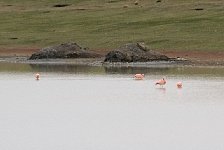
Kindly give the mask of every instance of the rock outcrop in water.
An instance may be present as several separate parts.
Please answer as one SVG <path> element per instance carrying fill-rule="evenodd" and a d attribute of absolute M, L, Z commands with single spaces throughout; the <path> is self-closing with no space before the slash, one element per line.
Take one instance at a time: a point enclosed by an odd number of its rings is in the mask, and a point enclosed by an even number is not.
<path fill-rule="evenodd" d="M 32 54 L 30 58 L 28 58 L 32 60 L 35 59 L 42 59 L 53 58 L 51 59 L 60 58 L 94 58 L 103 57 L 99 54 L 94 52 L 87 49 L 88 48 L 83 48 L 77 44 L 75 43 L 66 43 L 55 46 L 47 47 L 40 50 L 39 52 Z"/>
<path fill-rule="evenodd" d="M 157 61 L 166 61 L 170 60 L 170 58 L 162 54 L 151 50 L 143 43 L 129 43 L 114 50 L 109 52 L 106 56 L 104 61 L 107 62 L 140 62 Z"/>

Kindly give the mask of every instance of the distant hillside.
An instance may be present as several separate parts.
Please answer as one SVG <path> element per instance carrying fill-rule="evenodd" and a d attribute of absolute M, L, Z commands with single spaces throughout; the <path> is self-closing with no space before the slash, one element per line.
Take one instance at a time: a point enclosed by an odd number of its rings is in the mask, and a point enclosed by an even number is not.
<path fill-rule="evenodd" d="M 15 47 L 41 47 L 73 41 L 85 46 L 96 49 L 114 48 L 126 43 L 131 42 L 143 41 L 153 49 L 166 50 L 193 50 L 216 51 L 224 51 L 224 2 L 221 0 L 38 0 L 0 0 L 0 48 Z"/>

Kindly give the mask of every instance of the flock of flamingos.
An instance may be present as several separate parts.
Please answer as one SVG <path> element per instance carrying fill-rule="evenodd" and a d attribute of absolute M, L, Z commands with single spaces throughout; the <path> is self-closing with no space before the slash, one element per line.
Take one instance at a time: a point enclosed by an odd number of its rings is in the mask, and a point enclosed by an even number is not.
<path fill-rule="evenodd" d="M 166 80 L 164 78 L 162 79 L 161 79 L 157 81 L 156 81 L 155 85 L 159 85 L 162 86 L 166 84 Z M 135 74 L 134 79 L 137 80 L 143 80 L 144 78 L 144 74 Z M 177 82 L 176 86 L 178 87 L 176 88 L 182 88 L 182 82 Z M 39 80 L 40 79 L 40 75 L 38 72 L 35 76 L 36 80 Z"/>
<path fill-rule="evenodd" d="M 155 85 L 159 85 L 162 86 L 166 84 L 166 80 L 163 78 L 161 79 L 157 81 L 156 81 Z M 137 80 L 143 80 L 144 78 L 144 74 L 135 74 L 134 78 Z M 182 88 L 182 82 L 177 82 L 176 86 L 179 88 Z"/>

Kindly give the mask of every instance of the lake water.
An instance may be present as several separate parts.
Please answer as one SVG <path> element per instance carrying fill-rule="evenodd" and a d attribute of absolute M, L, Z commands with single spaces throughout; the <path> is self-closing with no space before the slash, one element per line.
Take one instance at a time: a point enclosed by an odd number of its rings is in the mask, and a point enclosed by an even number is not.
<path fill-rule="evenodd" d="M 41 64 L 37 65 L 21 64 L 0 63 L 0 149 L 3 150 L 150 150 L 224 150 L 224 68 L 180 67 L 150 67 L 146 68 L 134 67 L 97 67 L 70 65 L 47 65 Z M 155 81 L 164 77 L 167 79 L 167 83 L 164 87 L 154 86 Z M 145 73 L 145 79 L 141 81 L 132 80 L 135 73 Z M 176 89 L 176 83 L 181 80 L 183 83 L 183 89 Z M 40 80 L 36 81 L 34 77 L 36 72 L 40 73 Z"/>

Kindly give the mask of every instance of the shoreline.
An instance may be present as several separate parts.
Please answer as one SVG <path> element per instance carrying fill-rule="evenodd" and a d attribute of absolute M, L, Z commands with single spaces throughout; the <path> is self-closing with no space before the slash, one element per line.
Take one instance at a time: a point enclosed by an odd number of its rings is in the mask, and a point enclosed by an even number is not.
<path fill-rule="evenodd" d="M 213 52 L 193 51 L 157 51 L 171 58 L 175 61 L 159 61 L 145 62 L 141 62 L 119 63 L 121 62 L 115 63 L 103 62 L 104 58 L 105 57 L 99 58 L 87 58 L 65 59 L 48 59 L 32 60 L 28 60 L 28 59 L 31 55 L 40 50 L 37 48 L 14 48 L 12 49 L 0 49 L 0 62 L 17 63 L 38 64 L 52 64 L 79 65 L 100 66 L 106 66 L 117 67 L 121 66 L 126 67 L 159 67 L 164 66 L 168 67 L 177 66 L 182 67 L 186 66 L 190 66 L 195 67 L 193 66 L 202 67 L 224 67 L 224 52 Z M 110 50 L 103 49 L 105 50 L 93 50 L 101 54 L 104 55 Z"/>
<path fill-rule="evenodd" d="M 142 67 L 146 68 L 167 67 L 215 67 L 224 68 L 224 61 L 220 62 L 214 62 L 206 61 L 206 62 L 198 60 L 199 61 L 185 60 L 180 60 L 162 61 L 142 62 L 103 62 L 104 58 L 105 57 L 99 58 L 87 58 L 67 59 L 48 59 L 32 60 L 28 60 L 28 57 L 19 56 L 15 57 L 8 56 L 2 57 L 1 55 L 0 59 L 0 63 L 11 63 L 30 64 L 34 64 L 39 65 L 37 64 L 46 65 L 72 65 L 95 66 L 114 67 Z"/>

